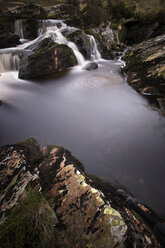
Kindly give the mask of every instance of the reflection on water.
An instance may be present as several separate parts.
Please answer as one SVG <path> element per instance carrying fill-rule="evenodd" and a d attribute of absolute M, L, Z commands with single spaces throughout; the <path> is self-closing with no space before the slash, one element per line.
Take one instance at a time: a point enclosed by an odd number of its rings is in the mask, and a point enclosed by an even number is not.
<path fill-rule="evenodd" d="M 106 61 L 100 60 L 98 70 L 92 71 L 79 70 L 78 67 L 59 75 L 55 78 L 54 76 L 40 80 L 32 81 L 17 80 L 17 74 L 13 72 L 11 73 L 2 74 L 0 78 L 0 98 L 5 104 L 0 107 L 0 144 L 2 145 L 16 142 L 29 137 L 34 137 L 39 141 L 41 146 L 49 144 L 55 144 L 63 146 L 68 149 L 84 163 L 87 171 L 108 179 L 114 182 L 117 181 L 124 185 L 141 200 L 160 212 L 165 213 L 165 205 L 164 194 L 165 182 L 164 178 L 165 174 L 165 155 L 164 151 L 165 143 L 165 120 L 160 116 L 158 112 L 150 110 L 147 101 L 126 84 L 124 78 L 119 74 L 120 66 L 114 61 Z"/>

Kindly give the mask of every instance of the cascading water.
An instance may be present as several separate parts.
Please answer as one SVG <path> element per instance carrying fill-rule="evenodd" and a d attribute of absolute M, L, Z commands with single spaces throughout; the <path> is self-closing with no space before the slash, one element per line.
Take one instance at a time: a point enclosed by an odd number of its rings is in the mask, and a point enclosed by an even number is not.
<path fill-rule="evenodd" d="M 6 53 L 4 54 L 0 54 L 0 72 L 13 71 L 17 71 L 19 68 L 19 64 L 20 60 L 18 55 L 10 53 Z"/>
<path fill-rule="evenodd" d="M 21 39 L 25 39 L 24 34 L 23 25 L 23 21 L 21 20 L 16 20 L 14 24 L 15 30 L 15 34 L 17 34 L 20 38 Z"/>
<path fill-rule="evenodd" d="M 67 29 L 71 28 L 69 27 L 64 23 L 62 21 L 52 20 L 44 20 L 40 22 L 40 26 L 39 28 L 38 35 L 51 36 L 52 39 L 59 44 L 65 44 L 72 49 L 74 53 L 76 58 L 79 65 L 83 65 L 85 62 L 85 60 L 83 56 L 79 51 L 78 48 L 75 43 L 69 41 L 63 36 L 62 31 L 66 29 Z"/>
<path fill-rule="evenodd" d="M 39 21 L 38 38 L 32 41 L 25 41 L 27 42 L 15 48 L 5 49 L 0 50 L 0 72 L 12 71 L 14 70 L 15 71 L 19 69 L 19 62 L 20 60 L 18 54 L 25 49 L 30 45 L 36 43 L 40 40 L 44 39 L 46 37 L 51 37 L 53 41 L 58 43 L 59 44 L 65 44 L 72 49 L 79 65 L 82 65 L 86 63 L 86 62 L 83 56 L 80 52 L 77 46 L 74 42 L 69 41 L 63 34 L 64 31 L 67 31 L 72 32 L 78 28 L 76 28 L 67 26 L 63 21 L 59 20 L 55 20 L 47 19 L 49 20 L 45 20 Z M 91 52 L 91 60 L 97 60 L 101 58 L 101 55 L 98 50 L 96 42 L 93 36 L 89 35 L 87 36 L 90 38 Z M 22 42 L 25 38 L 25 37 L 23 25 L 23 21 L 21 20 L 16 20 L 14 26 L 15 24 L 15 34 L 19 35 Z"/>
<path fill-rule="evenodd" d="M 91 47 L 91 60 L 96 60 L 101 59 L 101 55 L 99 51 L 98 50 L 96 42 L 93 36 L 92 35 L 88 35 L 89 39 L 90 37 Z"/>

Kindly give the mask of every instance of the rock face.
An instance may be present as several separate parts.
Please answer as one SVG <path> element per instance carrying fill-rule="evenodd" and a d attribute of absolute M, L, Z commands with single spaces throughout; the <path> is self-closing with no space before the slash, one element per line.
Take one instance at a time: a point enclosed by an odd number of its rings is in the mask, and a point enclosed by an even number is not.
<path fill-rule="evenodd" d="M 127 228 L 122 217 L 121 217 L 120 213 L 111 207 L 108 202 L 105 202 L 103 194 L 99 191 L 91 187 L 88 181 L 76 162 L 66 150 L 58 147 L 54 147 L 46 153 L 48 157 L 38 166 L 41 173 L 41 177 L 43 182 L 43 188 L 48 188 L 47 195 L 48 197 L 54 205 L 54 209 L 63 227 L 60 228 L 60 240 L 58 241 L 62 247 L 92 247 L 96 248 L 103 247 L 123 247 Z"/>
<path fill-rule="evenodd" d="M 98 47 L 99 45 L 99 49 L 104 58 L 109 59 L 111 59 L 113 56 L 112 52 L 113 53 L 115 41 L 115 36 L 113 31 L 110 26 L 110 23 L 103 23 L 98 26 L 99 27 L 94 27 L 91 29 L 92 33 L 92 34 L 99 42 Z"/>
<path fill-rule="evenodd" d="M 76 65 L 77 63 L 76 58 L 72 50 L 67 46 L 63 44 L 59 45 L 59 44 L 53 42 L 51 38 L 45 38 L 40 42 L 31 46 L 30 46 L 25 49 L 29 52 L 22 54 L 20 63 L 19 74 L 19 78 L 24 79 L 34 78 L 43 75 L 45 75 L 53 73 L 67 69 Z"/>
<path fill-rule="evenodd" d="M 137 45 L 132 47 L 126 54 L 124 58 L 127 62 L 126 66 L 124 70 L 128 75 L 128 81 L 130 85 L 140 92 L 147 95 L 148 94 L 157 98 L 164 98 L 165 90 L 165 35 L 163 35 L 143 42 Z"/>
<path fill-rule="evenodd" d="M 123 201 L 116 195 L 116 191 L 112 185 L 108 182 L 104 182 L 100 179 L 86 174 L 82 165 L 77 159 L 72 156 L 70 152 L 61 147 L 55 146 L 50 146 L 43 148 L 43 152 L 39 151 L 39 146 L 34 139 L 31 138 L 16 145 L 0 147 L 0 239 L 2 248 L 6 248 L 25 247 L 29 248 L 42 247 L 54 247 L 63 248 L 67 247 L 74 248 L 101 248 L 99 247 L 108 248 L 128 248 L 133 247 L 142 248 L 159 248 L 160 246 L 149 229 L 140 218 L 129 210 Z M 19 237 L 18 231 L 21 233 Z"/>
<path fill-rule="evenodd" d="M 126 41 L 128 45 L 136 44 L 148 39 L 164 34 L 165 30 L 164 24 L 165 20 L 165 18 L 163 14 L 162 17 L 160 12 L 160 16 L 153 16 L 153 20 L 147 20 L 147 16 L 146 15 L 146 20 L 140 20 L 132 18 L 133 19 L 129 19 L 124 22 L 125 32 L 126 33 L 125 40 Z"/>

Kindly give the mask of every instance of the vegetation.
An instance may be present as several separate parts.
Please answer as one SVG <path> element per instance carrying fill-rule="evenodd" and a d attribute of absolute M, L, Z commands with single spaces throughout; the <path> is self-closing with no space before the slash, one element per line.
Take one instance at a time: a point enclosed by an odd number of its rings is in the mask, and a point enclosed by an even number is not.
<path fill-rule="evenodd" d="M 0 225 L 0 247 L 3 248 L 46 248 L 51 247 L 52 242 L 54 242 L 54 226 L 52 222 L 52 213 L 50 208 L 48 204 L 42 194 L 35 189 L 30 188 L 27 193 L 26 197 L 22 200 L 21 200 L 20 204 L 13 208 L 7 219 L 4 223 Z"/>
<path fill-rule="evenodd" d="M 145 19 L 147 20 L 154 16 L 155 16 L 159 13 L 165 13 L 165 1 L 163 0 L 119 0 L 118 1 L 112 0 L 107 0 L 107 4 L 108 12 L 114 16 L 112 17 L 125 17 L 127 18 L 135 16 L 136 17 L 139 19 Z"/>

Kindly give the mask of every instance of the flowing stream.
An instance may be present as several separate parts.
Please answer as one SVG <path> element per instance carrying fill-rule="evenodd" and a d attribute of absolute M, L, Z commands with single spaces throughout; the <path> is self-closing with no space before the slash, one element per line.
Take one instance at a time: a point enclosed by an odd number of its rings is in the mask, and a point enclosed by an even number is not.
<path fill-rule="evenodd" d="M 165 119 L 159 115 L 159 112 L 151 108 L 148 101 L 128 86 L 126 80 L 120 73 L 121 66 L 124 64 L 122 60 L 102 60 L 94 38 L 90 36 L 91 42 L 91 60 L 96 60 L 99 66 L 97 70 L 90 71 L 82 70 L 81 66 L 85 61 L 83 56 L 74 43 L 68 41 L 61 33 L 61 29 L 67 28 L 64 23 L 60 22 L 48 20 L 47 22 L 40 23 L 39 36 L 36 40 L 27 42 L 15 48 L 5 49 L 0 49 L 0 98 L 4 103 L 0 108 L 0 145 L 15 143 L 26 138 L 33 137 L 40 143 L 41 147 L 50 144 L 54 144 L 63 146 L 69 150 L 85 165 L 86 171 L 107 179 L 113 182 L 118 182 L 126 187 L 138 198 L 160 213 L 165 213 L 165 201 L 164 197 L 165 179 Z M 65 43 L 74 50 L 79 66 L 64 72 L 34 80 L 27 81 L 18 79 L 18 71 L 19 58 L 17 54 L 31 44 L 46 36 L 52 36 L 56 42 Z"/>

